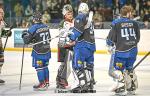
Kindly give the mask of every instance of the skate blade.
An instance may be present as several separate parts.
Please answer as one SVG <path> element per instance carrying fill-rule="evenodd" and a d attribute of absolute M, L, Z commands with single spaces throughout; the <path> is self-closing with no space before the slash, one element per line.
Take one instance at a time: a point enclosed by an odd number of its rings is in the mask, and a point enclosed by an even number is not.
<path fill-rule="evenodd" d="M 0 83 L 0 86 L 5 85 L 5 83 Z"/>
<path fill-rule="evenodd" d="M 135 92 L 136 91 L 129 91 L 128 90 L 127 95 L 136 95 Z"/>
<path fill-rule="evenodd" d="M 47 91 L 49 89 L 47 88 L 36 88 L 38 89 L 35 88 L 32 90 L 37 91 Z"/>
<path fill-rule="evenodd" d="M 115 96 L 126 96 L 128 94 L 125 92 L 118 92 L 120 93 L 115 93 Z"/>
<path fill-rule="evenodd" d="M 72 90 L 71 93 L 96 93 L 96 90 Z"/>

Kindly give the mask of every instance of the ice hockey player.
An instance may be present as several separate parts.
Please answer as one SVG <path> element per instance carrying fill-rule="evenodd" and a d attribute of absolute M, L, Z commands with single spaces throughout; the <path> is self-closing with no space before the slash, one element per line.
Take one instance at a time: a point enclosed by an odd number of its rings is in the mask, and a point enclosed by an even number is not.
<path fill-rule="evenodd" d="M 49 30 L 49 27 L 41 22 L 42 15 L 41 13 L 37 11 L 38 12 L 33 13 L 33 25 L 30 27 L 29 27 L 28 31 L 24 31 L 22 35 L 22 37 L 24 41 L 25 44 L 34 43 L 42 41 L 45 41 L 43 42 L 33 46 L 32 54 L 33 60 L 32 58 L 33 62 L 32 60 L 32 66 L 35 67 L 36 71 L 37 71 L 37 75 L 39 82 L 39 84 L 33 86 L 34 90 L 38 91 L 42 90 L 46 90 L 48 88 L 49 84 L 49 68 L 48 70 L 49 61 L 50 57 L 51 59 L 50 43 L 50 41 L 46 41 L 46 40 L 51 38 Z"/>
<path fill-rule="evenodd" d="M 4 63 L 4 51 L 2 41 L 2 37 L 12 36 L 11 35 L 11 31 L 9 30 L 5 30 L 4 28 L 6 24 L 4 20 L 4 12 L 2 4 L 0 4 L 0 72 L 1 74 L 2 67 Z M 4 80 L 0 79 L 0 84 L 4 84 L 6 82 Z"/>
<path fill-rule="evenodd" d="M 56 88 L 59 88 L 64 89 L 69 88 L 67 79 L 68 79 L 69 76 L 71 71 L 70 68 L 70 62 L 72 59 L 71 60 L 72 54 L 73 48 L 72 48 L 75 43 L 76 42 L 72 42 L 72 46 L 71 44 L 70 46 L 71 42 L 70 44 L 67 44 L 67 42 L 69 43 L 69 37 L 68 39 L 69 32 L 73 27 L 74 26 L 73 11 L 72 6 L 70 4 L 66 4 L 66 6 L 65 4 L 62 11 L 63 17 L 64 15 L 64 19 L 60 24 L 60 32 L 64 33 L 63 34 L 59 39 L 58 46 L 58 62 L 61 62 L 61 65 L 59 66 L 58 73 L 56 79 Z"/>
<path fill-rule="evenodd" d="M 111 91 L 115 92 L 117 94 L 122 94 L 122 95 L 126 94 L 126 90 L 127 92 L 128 93 L 135 94 L 135 90 L 136 90 L 138 86 L 137 77 L 134 71 L 130 71 L 133 67 L 134 62 L 135 62 L 138 50 L 137 49 L 137 45 L 140 39 L 140 31 L 138 23 L 135 21 L 130 19 L 130 18 L 132 15 L 132 7 L 130 6 L 125 6 L 121 8 L 121 18 L 119 19 L 114 20 L 111 25 L 111 29 L 108 35 L 107 40 L 107 44 L 109 48 L 109 52 L 113 53 L 112 54 L 109 70 L 109 75 L 113 78 L 116 83 L 115 84 L 111 89 Z"/>
<path fill-rule="evenodd" d="M 78 10 L 78 14 L 75 19 L 74 23 L 74 27 L 72 31 L 74 33 L 70 35 L 71 42 L 72 41 L 76 41 L 76 43 L 74 47 L 73 66 L 72 64 L 73 68 L 74 72 L 75 72 L 79 82 L 78 86 L 72 89 L 72 92 L 88 92 L 93 90 L 94 86 L 93 86 L 95 82 L 94 81 L 94 53 L 96 49 L 95 45 L 94 30 L 92 19 L 93 15 L 93 12 L 89 12 L 89 9 L 87 4 L 85 3 L 80 3 Z"/>

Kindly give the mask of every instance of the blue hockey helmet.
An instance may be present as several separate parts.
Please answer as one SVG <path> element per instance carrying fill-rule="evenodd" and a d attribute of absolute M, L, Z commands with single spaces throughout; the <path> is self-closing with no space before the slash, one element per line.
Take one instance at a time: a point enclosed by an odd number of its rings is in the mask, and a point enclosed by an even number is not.
<path fill-rule="evenodd" d="M 40 22 L 42 21 L 42 14 L 38 11 L 37 11 L 33 13 L 33 21 Z"/>

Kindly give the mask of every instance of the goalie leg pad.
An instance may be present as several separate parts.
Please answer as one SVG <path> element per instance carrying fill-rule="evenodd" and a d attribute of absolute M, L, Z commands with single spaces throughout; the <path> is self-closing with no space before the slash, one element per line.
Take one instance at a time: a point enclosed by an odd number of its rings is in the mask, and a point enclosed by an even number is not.
<path fill-rule="evenodd" d="M 88 89 L 87 85 L 87 81 L 86 74 L 84 69 L 80 69 L 82 70 L 74 70 L 75 73 L 79 81 L 79 85 L 71 90 L 76 93 L 76 92 L 80 92 L 79 93 L 83 90 L 87 90 Z"/>
<path fill-rule="evenodd" d="M 124 74 L 125 74 L 125 82 L 127 91 L 134 91 L 138 88 L 138 84 L 137 75 L 136 76 L 135 71 L 128 72 L 130 71 L 126 70 Z"/>
<path fill-rule="evenodd" d="M 91 87 L 96 84 L 94 77 L 94 64 L 86 64 L 87 68 L 86 66 L 90 79 L 90 83 Z M 92 89 L 93 89 L 93 88 L 92 87 Z"/>
<path fill-rule="evenodd" d="M 67 69 L 64 62 L 61 62 L 61 64 L 58 70 L 57 77 L 56 78 L 56 82 L 57 88 L 65 89 L 65 86 L 69 85 L 68 84 L 66 77 L 66 71 Z"/>
<path fill-rule="evenodd" d="M 114 84 L 110 89 L 110 91 L 117 93 L 120 93 L 125 92 L 125 86 L 124 81 L 124 77 L 121 71 L 117 70 L 113 72 L 115 73 L 114 74 L 118 77 L 116 78 L 114 78 Z"/>

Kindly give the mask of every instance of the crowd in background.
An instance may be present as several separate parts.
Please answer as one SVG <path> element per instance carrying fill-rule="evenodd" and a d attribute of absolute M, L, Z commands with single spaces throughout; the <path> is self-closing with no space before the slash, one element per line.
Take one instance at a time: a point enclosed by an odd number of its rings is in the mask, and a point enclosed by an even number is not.
<path fill-rule="evenodd" d="M 5 18 L 8 23 L 12 23 L 16 25 L 16 27 L 27 27 L 31 24 L 32 16 L 33 12 L 39 10 L 37 11 L 41 11 L 43 14 L 42 18 L 43 17 L 42 21 L 45 23 L 50 24 L 56 24 L 56 25 L 63 19 L 63 15 L 61 14 L 63 6 L 66 4 L 71 4 L 73 7 L 74 11 L 74 15 L 76 15 L 78 6 L 82 1 L 88 1 L 89 8 L 94 12 L 94 18 L 93 16 L 95 27 L 96 28 L 106 28 L 107 22 L 111 22 L 114 19 L 119 17 L 120 10 L 122 6 L 127 5 L 131 5 L 133 8 L 134 9 L 133 14 L 134 18 L 139 21 L 144 22 L 145 25 L 144 28 L 150 29 L 150 0 L 0 0 L 1 1 L 3 1 L 5 13 Z"/>

